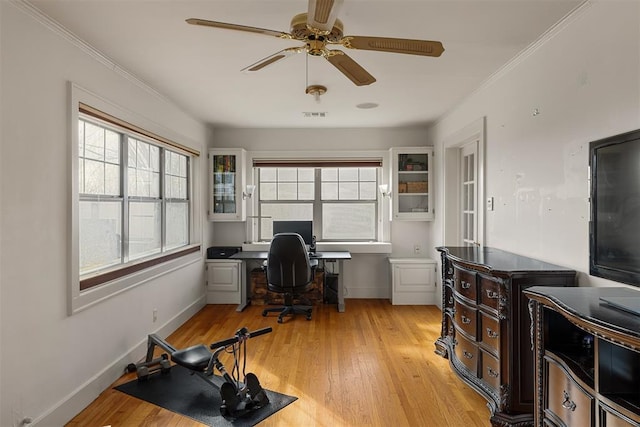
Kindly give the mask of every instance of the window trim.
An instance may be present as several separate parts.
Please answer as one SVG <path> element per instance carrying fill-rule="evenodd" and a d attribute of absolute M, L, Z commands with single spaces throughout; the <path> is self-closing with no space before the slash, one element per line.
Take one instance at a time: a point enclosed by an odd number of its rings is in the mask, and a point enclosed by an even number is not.
<path fill-rule="evenodd" d="M 202 208 L 200 151 L 172 141 L 172 139 L 186 140 L 186 138 L 174 134 L 157 123 L 124 109 L 69 81 L 69 116 L 68 129 L 71 165 L 69 169 L 70 212 L 68 226 L 70 233 L 68 244 L 69 261 L 68 266 L 69 279 L 67 313 L 72 315 L 84 310 L 106 299 L 121 293 L 131 288 L 202 260 L 202 223 L 201 212 Z M 191 157 L 190 184 L 188 199 L 192 202 L 188 220 L 191 225 L 189 232 L 189 245 L 164 252 L 153 257 L 142 258 L 91 274 L 80 277 L 79 270 L 79 205 L 80 197 L 78 179 L 78 122 L 82 106 L 88 106 L 112 118 L 120 118 L 121 122 L 133 128 L 128 130 L 146 129 L 142 136 L 153 137 L 155 143 L 173 151 L 184 152 Z M 87 288 L 90 282 L 94 287 Z M 103 284 L 95 285 L 98 280 Z"/>
<path fill-rule="evenodd" d="M 389 150 L 359 150 L 357 151 L 306 151 L 302 152 L 282 151 L 252 151 L 247 154 L 247 183 L 254 185 L 258 182 L 257 167 L 381 167 L 380 178 L 378 184 L 389 184 L 391 173 L 391 159 Z M 327 241 L 322 244 L 343 246 L 369 244 L 382 244 L 386 246 L 390 241 L 391 215 L 391 206 L 389 198 L 378 195 L 377 226 L 377 241 Z M 265 244 L 259 240 L 258 229 L 254 215 L 260 212 L 257 205 L 260 201 L 258 197 L 253 197 L 248 205 L 248 218 L 253 217 L 254 221 L 247 227 L 248 240 L 253 242 L 246 247 Z"/>

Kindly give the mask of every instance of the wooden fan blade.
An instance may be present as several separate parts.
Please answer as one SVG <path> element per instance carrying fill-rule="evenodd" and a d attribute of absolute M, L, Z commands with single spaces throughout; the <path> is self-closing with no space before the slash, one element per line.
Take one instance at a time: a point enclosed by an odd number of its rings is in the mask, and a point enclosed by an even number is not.
<path fill-rule="evenodd" d="M 343 3 L 344 0 L 309 0 L 307 19 L 307 25 L 324 33 L 329 33 L 332 29 L 336 20 L 338 12 Z"/>
<path fill-rule="evenodd" d="M 373 83 L 377 80 L 355 61 L 347 55 L 340 51 L 342 53 L 329 56 L 325 58 L 354 83 L 358 86 L 365 86 Z"/>
<path fill-rule="evenodd" d="M 273 54 L 267 57 L 262 59 L 251 65 L 241 70 L 242 71 L 258 71 L 280 60 L 284 59 L 297 53 L 304 52 L 304 47 L 296 47 L 294 48 L 288 48 Z"/>
<path fill-rule="evenodd" d="M 186 20 L 187 23 L 194 25 L 206 26 L 210 27 L 233 30 L 255 33 L 260 34 L 282 38 L 291 38 L 291 36 L 287 33 L 279 31 L 260 28 L 227 23 L 207 20 L 195 18 L 191 18 Z"/>
<path fill-rule="evenodd" d="M 345 36 L 340 43 L 347 48 L 366 50 L 379 51 L 438 57 L 444 52 L 444 48 L 441 42 L 437 41 L 418 40 L 380 37 L 357 36 Z"/>

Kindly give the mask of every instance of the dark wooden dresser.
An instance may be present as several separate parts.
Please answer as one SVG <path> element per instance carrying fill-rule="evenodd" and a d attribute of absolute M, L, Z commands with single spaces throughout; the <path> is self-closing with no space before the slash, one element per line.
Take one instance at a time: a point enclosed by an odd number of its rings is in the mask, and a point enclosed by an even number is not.
<path fill-rule="evenodd" d="M 535 426 L 621 427 L 640 427 L 640 315 L 622 310 L 609 302 L 626 302 L 640 299 L 640 290 L 610 287 L 604 288 L 583 287 L 575 288 L 563 288 L 531 287 L 524 293 L 531 300 L 530 307 L 533 324 L 531 340 L 535 347 L 536 385 Z"/>
<path fill-rule="evenodd" d="M 534 357 L 530 341 L 530 322 L 527 299 L 522 290 L 532 286 L 575 286 L 575 274 L 573 270 L 489 247 L 438 247 L 442 258 L 442 325 L 441 336 L 435 343 L 436 353 L 450 360 L 450 366 L 462 379 L 486 399 L 491 413 L 490 420 L 492 426 L 531 426 L 534 421 Z"/>

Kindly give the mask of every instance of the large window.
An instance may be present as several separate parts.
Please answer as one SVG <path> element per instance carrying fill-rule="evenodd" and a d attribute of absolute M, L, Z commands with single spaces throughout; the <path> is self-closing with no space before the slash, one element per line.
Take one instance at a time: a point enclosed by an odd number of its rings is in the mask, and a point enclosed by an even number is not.
<path fill-rule="evenodd" d="M 78 122 L 78 183 L 79 203 L 78 216 L 80 289 L 87 289 L 113 279 L 113 271 L 159 257 L 190 244 L 190 155 L 168 147 L 154 140 L 87 115 L 80 115 Z"/>
<path fill-rule="evenodd" d="M 259 201 L 258 210 L 260 240 L 269 240 L 273 237 L 272 222 L 279 220 L 312 220 L 314 224 L 314 233 L 320 241 L 373 241 L 378 239 L 378 186 L 380 167 L 324 167 L 258 167 L 257 172 Z"/>

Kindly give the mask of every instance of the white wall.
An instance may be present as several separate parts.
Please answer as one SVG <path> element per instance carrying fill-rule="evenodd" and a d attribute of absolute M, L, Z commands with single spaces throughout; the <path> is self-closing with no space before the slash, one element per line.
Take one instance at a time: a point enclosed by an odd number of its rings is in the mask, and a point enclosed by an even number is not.
<path fill-rule="evenodd" d="M 279 150 L 284 151 L 311 151 L 326 150 L 332 152 L 362 150 L 387 150 L 392 147 L 409 147 L 430 145 L 425 128 L 408 128 L 400 129 L 383 128 L 379 129 L 215 129 L 213 139 L 213 147 L 224 148 L 242 147 L 249 151 Z M 353 254 L 352 260 L 344 262 L 344 282 L 346 290 L 345 298 L 390 298 L 389 268 L 387 260 L 388 254 Z M 430 234 L 431 224 L 427 222 L 413 221 L 393 221 L 391 229 L 391 237 L 393 256 L 413 256 L 414 244 L 419 243 L 426 249 L 432 240 Z M 243 242 L 245 235 L 244 223 L 213 223 L 212 239 L 215 245 L 239 245 Z"/>
<path fill-rule="evenodd" d="M 482 117 L 486 117 L 485 196 L 495 198 L 495 211 L 486 212 L 485 245 L 533 257 L 576 269 L 581 285 L 602 286 L 615 284 L 588 276 L 588 224 L 589 218 L 588 153 L 590 141 L 640 128 L 640 1 L 596 1 L 584 7 L 565 23 L 557 28 L 541 43 L 519 59 L 459 105 L 429 130 L 429 139 L 436 142 L 436 153 L 442 153 L 444 139 L 466 125 Z M 437 209 L 434 235 L 436 244 L 442 244 L 442 211 Z M 442 167 L 437 167 L 439 175 L 436 209 L 442 206 Z M 438 154 L 435 161 L 441 161 L 444 156 Z M 534 109 L 540 110 L 538 115 L 533 114 Z"/>
<path fill-rule="evenodd" d="M 70 125 L 68 81 L 72 81 L 131 112 L 156 123 L 172 137 L 180 135 L 180 142 L 202 151 L 206 149 L 208 136 L 207 128 L 152 91 L 108 67 L 35 18 L 18 4 L 2 0 L 1 5 L 1 146 L 0 191 L 2 195 L 0 261 L 0 387 L 1 399 L 0 426 L 13 426 L 24 417 L 30 417 L 38 424 L 48 426 L 63 425 L 121 375 L 127 363 L 143 355 L 146 335 L 152 332 L 168 333 L 204 304 L 203 263 L 198 262 L 136 287 L 73 316 L 67 316 L 70 197 L 69 179 L 71 166 L 69 129 Z M 158 322 L 152 323 L 152 308 L 158 308 Z M 206 188 L 203 184 L 201 198 Z"/>

